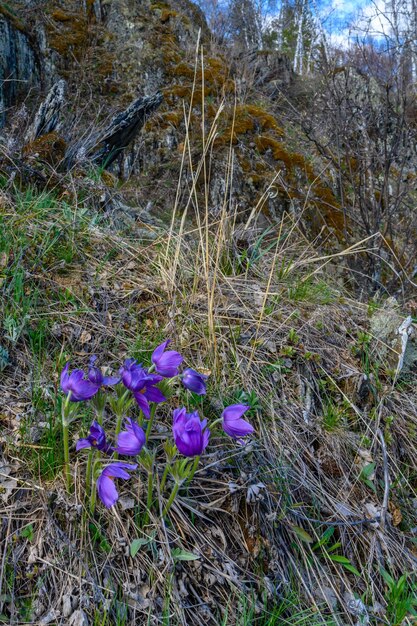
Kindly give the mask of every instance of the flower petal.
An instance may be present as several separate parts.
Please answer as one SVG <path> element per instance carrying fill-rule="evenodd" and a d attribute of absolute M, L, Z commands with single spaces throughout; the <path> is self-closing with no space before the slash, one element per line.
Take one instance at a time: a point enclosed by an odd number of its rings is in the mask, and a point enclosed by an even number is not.
<path fill-rule="evenodd" d="M 121 380 L 121 377 L 118 377 L 107 376 L 103 377 L 103 382 L 101 383 L 105 386 L 110 386 L 118 384 Z"/>
<path fill-rule="evenodd" d="M 151 359 L 154 364 L 159 360 L 167 346 L 170 342 L 169 338 L 168 340 L 167 340 L 158 346 L 157 347 L 153 352 Z"/>
<path fill-rule="evenodd" d="M 134 456 L 139 454 L 143 446 L 139 440 L 133 435 L 129 431 L 124 431 L 119 433 L 117 441 L 117 452 L 123 455 Z"/>
<path fill-rule="evenodd" d="M 60 383 L 61 389 L 67 394 L 69 390 L 68 388 L 69 376 L 68 374 L 69 368 L 70 363 L 68 361 L 61 372 Z"/>
<path fill-rule="evenodd" d="M 149 419 L 150 417 L 150 409 L 149 404 L 144 394 L 140 393 L 135 393 L 133 394 L 137 403 L 139 407 L 142 411 L 145 417 Z"/>
<path fill-rule="evenodd" d="M 98 478 L 96 483 L 97 487 L 98 494 L 100 498 L 104 505 L 108 508 L 112 507 L 117 501 L 119 497 L 116 487 L 113 480 L 111 478 L 104 474 L 105 469 Z"/>
<path fill-rule="evenodd" d="M 76 444 L 76 451 L 80 451 L 79 450 L 92 447 L 92 445 L 88 438 L 81 438 L 83 439 L 79 439 Z"/>
<path fill-rule="evenodd" d="M 130 478 L 130 475 L 124 470 L 133 470 L 137 468 L 137 464 L 131 464 L 123 462 L 117 462 L 109 465 L 105 467 L 102 473 L 106 476 L 116 477 L 118 478 L 122 478 L 126 480 Z"/>
<path fill-rule="evenodd" d="M 250 406 L 239 404 L 235 404 L 229 406 L 225 408 L 222 414 L 223 419 L 230 421 L 239 419 L 250 407 Z"/>
<path fill-rule="evenodd" d="M 159 388 L 153 386 L 149 386 L 146 390 L 144 395 L 146 396 L 147 400 L 152 402 L 159 403 L 165 402 L 166 400 L 167 399 Z"/>

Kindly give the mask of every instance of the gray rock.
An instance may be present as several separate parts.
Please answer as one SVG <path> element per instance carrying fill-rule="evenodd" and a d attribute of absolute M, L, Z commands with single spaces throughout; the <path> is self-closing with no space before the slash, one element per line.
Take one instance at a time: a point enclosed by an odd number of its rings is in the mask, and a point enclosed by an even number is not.
<path fill-rule="evenodd" d="M 89 626 L 89 622 L 87 616 L 83 610 L 79 609 L 73 613 L 68 623 L 69 626 Z"/>

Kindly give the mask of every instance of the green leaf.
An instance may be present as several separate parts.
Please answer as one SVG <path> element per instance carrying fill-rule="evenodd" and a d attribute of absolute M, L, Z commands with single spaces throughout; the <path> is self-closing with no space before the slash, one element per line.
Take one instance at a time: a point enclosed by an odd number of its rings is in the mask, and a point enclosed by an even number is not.
<path fill-rule="evenodd" d="M 297 535 L 301 540 L 307 543 L 312 543 L 315 541 L 314 540 L 309 533 L 302 528 L 298 526 L 294 525 L 291 525 L 292 529 Z"/>
<path fill-rule="evenodd" d="M 320 540 L 313 546 L 312 545 L 312 550 L 315 550 L 323 545 L 328 543 L 333 534 L 334 534 L 335 528 L 336 527 L 332 526 L 325 530 Z"/>
<path fill-rule="evenodd" d="M 361 471 L 360 477 L 363 479 L 369 479 L 369 478 L 374 472 L 376 467 L 376 463 L 372 462 L 364 466 Z"/>
<path fill-rule="evenodd" d="M 201 557 L 191 552 L 185 551 L 180 548 L 176 548 L 172 550 L 171 554 L 174 560 L 181 561 L 188 561 L 197 560 Z"/>
<path fill-rule="evenodd" d="M 326 549 L 328 553 L 335 551 L 337 549 L 342 546 L 341 542 L 337 542 L 331 546 L 330 547 Z"/>
<path fill-rule="evenodd" d="M 381 568 L 380 571 L 381 574 L 387 584 L 390 588 L 394 586 L 395 585 L 395 581 L 385 569 Z"/>
<path fill-rule="evenodd" d="M 339 563 L 346 564 L 350 564 L 350 563 L 349 559 L 343 556 L 337 555 L 329 555 L 329 558 L 333 561 Z"/>
<path fill-rule="evenodd" d="M 24 528 L 20 533 L 21 537 L 27 538 L 31 542 L 33 541 L 34 533 L 34 529 L 32 524 L 30 524 Z"/>
<path fill-rule="evenodd" d="M 343 564 L 343 567 L 355 575 L 359 577 L 361 577 L 361 575 L 360 573 L 353 565 L 349 564 Z"/>
<path fill-rule="evenodd" d="M 130 545 L 130 555 L 131 557 L 135 557 L 141 547 L 148 544 L 150 540 L 149 538 L 140 538 L 133 540 Z"/>
<path fill-rule="evenodd" d="M 376 488 L 373 482 L 367 479 L 363 479 L 363 482 L 376 493 Z"/>

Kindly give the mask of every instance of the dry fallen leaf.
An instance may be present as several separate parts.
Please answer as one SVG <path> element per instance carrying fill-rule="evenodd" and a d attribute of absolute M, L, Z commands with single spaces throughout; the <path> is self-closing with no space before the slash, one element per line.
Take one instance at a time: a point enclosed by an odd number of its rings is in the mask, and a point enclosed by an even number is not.
<path fill-rule="evenodd" d="M 84 330 L 81 334 L 80 339 L 81 344 L 84 344 L 90 342 L 92 338 L 92 336 L 88 331 Z"/>
<path fill-rule="evenodd" d="M 401 511 L 401 510 L 392 503 L 389 503 L 389 510 L 392 516 L 392 523 L 394 527 L 398 526 L 401 522 L 403 518 Z"/>

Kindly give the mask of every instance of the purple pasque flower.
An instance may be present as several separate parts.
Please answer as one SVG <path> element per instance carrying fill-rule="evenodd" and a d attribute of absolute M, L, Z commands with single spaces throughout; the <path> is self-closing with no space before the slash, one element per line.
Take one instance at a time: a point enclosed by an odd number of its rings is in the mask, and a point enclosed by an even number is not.
<path fill-rule="evenodd" d="M 98 494 L 104 505 L 108 508 L 112 507 L 117 502 L 119 495 L 114 483 L 114 478 L 121 478 L 126 480 L 130 478 L 130 476 L 126 470 L 133 470 L 137 468 L 137 464 L 130 464 L 123 462 L 115 462 L 105 467 L 97 479 L 96 483 Z"/>
<path fill-rule="evenodd" d="M 85 378 L 85 371 L 77 369 L 70 374 L 69 373 L 69 361 L 65 366 L 61 374 L 60 381 L 61 388 L 65 395 L 70 394 L 69 399 L 72 402 L 79 402 L 91 399 L 97 392 L 100 387 L 96 384 Z"/>
<path fill-rule="evenodd" d="M 174 410 L 173 415 L 173 433 L 176 446 L 180 453 L 188 457 L 200 456 L 207 446 L 210 436 L 210 432 L 207 426 L 207 420 L 200 421 L 199 413 L 196 411 L 187 415 L 185 407 Z"/>
<path fill-rule="evenodd" d="M 103 428 L 98 422 L 94 420 L 90 427 L 90 433 L 87 438 L 83 438 L 79 439 L 76 445 L 76 450 L 79 451 L 80 449 L 89 448 L 93 447 L 107 454 L 111 454 L 114 452 L 114 448 L 106 442 L 106 436 L 105 432 Z"/>
<path fill-rule="evenodd" d="M 182 384 L 189 390 L 199 395 L 206 395 L 206 384 L 207 376 L 198 372 L 191 368 L 186 368 L 182 374 L 181 377 Z"/>
<path fill-rule="evenodd" d="M 99 368 L 94 365 L 97 359 L 97 355 L 93 355 L 90 359 L 90 363 L 88 373 L 88 379 L 94 384 L 98 385 L 99 387 L 104 386 L 109 386 L 117 384 L 120 382 L 120 377 L 104 376 Z"/>
<path fill-rule="evenodd" d="M 167 399 L 160 390 L 155 385 L 163 380 L 163 376 L 155 374 L 151 374 L 133 359 L 127 359 L 120 370 L 121 379 L 124 385 L 127 389 L 131 390 L 139 407 L 146 418 L 150 418 L 150 409 L 149 402 L 153 402 L 158 403 L 163 402 Z"/>
<path fill-rule="evenodd" d="M 251 407 L 239 404 L 235 404 L 225 408 L 222 414 L 222 421 L 223 431 L 231 437 L 238 440 L 254 432 L 254 428 L 246 421 L 241 416 Z"/>
<path fill-rule="evenodd" d="M 184 358 L 177 352 L 172 350 L 164 351 L 171 340 L 166 340 L 155 349 L 152 355 L 151 360 L 155 367 L 156 372 L 164 377 L 170 378 L 178 375 L 178 368 Z"/>
<path fill-rule="evenodd" d="M 118 436 L 117 446 L 116 451 L 123 455 L 135 456 L 139 454 L 146 442 L 146 436 L 144 430 L 133 420 L 126 418 L 126 430 L 121 432 Z"/>

